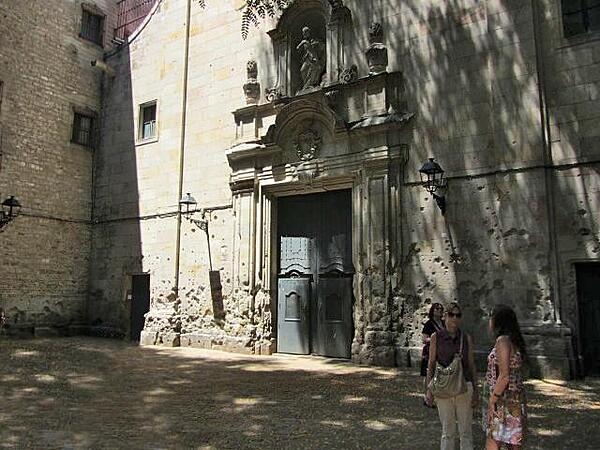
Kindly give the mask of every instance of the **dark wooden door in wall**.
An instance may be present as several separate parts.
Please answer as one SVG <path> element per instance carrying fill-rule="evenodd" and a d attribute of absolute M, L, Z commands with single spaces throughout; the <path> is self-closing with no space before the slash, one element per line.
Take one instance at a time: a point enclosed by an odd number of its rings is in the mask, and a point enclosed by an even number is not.
<path fill-rule="evenodd" d="M 583 367 L 585 375 L 600 375 L 600 274 L 600 263 L 584 263 L 576 265 L 576 274 L 578 297 L 579 321 L 579 333 L 581 348 L 581 354 L 583 358 Z"/>
<path fill-rule="evenodd" d="M 131 309 L 130 332 L 131 341 L 139 342 L 141 333 L 144 327 L 145 315 L 149 310 L 150 300 L 150 275 L 146 274 L 132 275 L 132 290 Z"/>
<path fill-rule="evenodd" d="M 351 191 L 344 190 L 324 193 L 280 198 L 278 204 L 278 240 L 279 244 L 277 338 L 279 352 L 303 354 L 311 353 L 326 356 L 349 358 L 353 333 L 352 310 L 352 283 L 353 279 L 352 250 Z"/>

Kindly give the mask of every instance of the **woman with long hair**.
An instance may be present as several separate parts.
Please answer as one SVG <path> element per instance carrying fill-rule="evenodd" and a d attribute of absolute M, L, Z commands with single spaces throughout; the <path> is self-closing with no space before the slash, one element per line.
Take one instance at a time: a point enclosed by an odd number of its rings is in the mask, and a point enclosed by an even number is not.
<path fill-rule="evenodd" d="M 433 406 L 434 396 L 429 386 L 430 381 L 433 377 L 436 364 L 447 367 L 454 361 L 455 354 L 459 356 L 465 383 L 467 387 L 467 391 L 448 398 L 435 398 L 442 429 L 441 442 L 440 446 L 441 450 L 453 450 L 458 432 L 461 450 L 473 450 L 472 433 L 472 425 L 473 409 L 478 401 L 478 391 L 473 389 L 476 384 L 476 374 L 474 362 L 473 343 L 471 336 L 461 330 L 460 325 L 462 313 L 459 303 L 453 302 L 447 306 L 445 317 L 446 328 L 438 331 L 431 336 L 426 382 L 426 403 Z"/>
<path fill-rule="evenodd" d="M 434 333 L 441 330 L 445 327 L 443 319 L 442 319 L 444 311 L 443 305 L 440 303 L 433 303 L 430 308 L 428 314 L 428 320 L 426 321 L 422 330 L 422 339 L 423 345 L 421 359 L 420 375 L 424 378 L 424 383 L 426 380 L 426 373 L 429 360 L 429 352 L 431 337 Z M 428 406 L 426 401 L 424 399 L 424 404 Z"/>
<path fill-rule="evenodd" d="M 488 357 L 488 364 L 483 398 L 488 399 L 487 406 L 484 406 L 484 416 L 486 420 L 486 450 L 497 450 L 503 445 L 507 446 L 509 450 L 521 450 L 526 429 L 526 400 L 522 372 L 522 366 L 526 351 L 525 344 L 516 315 L 513 309 L 506 305 L 497 305 L 493 308 L 489 324 L 489 331 L 495 339 L 495 344 Z"/>

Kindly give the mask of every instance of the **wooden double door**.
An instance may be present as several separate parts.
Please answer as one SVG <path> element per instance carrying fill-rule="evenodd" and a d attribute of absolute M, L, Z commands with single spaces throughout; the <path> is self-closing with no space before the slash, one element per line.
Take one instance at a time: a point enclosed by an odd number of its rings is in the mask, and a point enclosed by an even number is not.
<path fill-rule="evenodd" d="M 347 190 L 280 198 L 278 202 L 278 241 L 279 245 L 277 335 L 278 351 L 286 353 L 309 354 L 346 358 L 350 357 L 353 332 L 352 309 L 353 305 L 352 224 L 351 192 Z"/>

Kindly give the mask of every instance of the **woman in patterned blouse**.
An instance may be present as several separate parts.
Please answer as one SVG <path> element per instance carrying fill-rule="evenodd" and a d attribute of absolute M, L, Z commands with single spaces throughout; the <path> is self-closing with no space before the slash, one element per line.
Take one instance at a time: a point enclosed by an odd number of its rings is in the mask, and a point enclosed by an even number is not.
<path fill-rule="evenodd" d="M 489 398 L 484 410 L 486 434 L 486 450 L 498 450 L 503 444 L 510 450 L 517 450 L 521 449 L 526 430 L 526 400 L 521 369 L 526 349 L 515 312 L 507 305 L 498 305 L 493 309 L 489 324 L 490 331 L 496 339 L 494 347 L 488 357 L 488 364 L 483 399 Z"/>

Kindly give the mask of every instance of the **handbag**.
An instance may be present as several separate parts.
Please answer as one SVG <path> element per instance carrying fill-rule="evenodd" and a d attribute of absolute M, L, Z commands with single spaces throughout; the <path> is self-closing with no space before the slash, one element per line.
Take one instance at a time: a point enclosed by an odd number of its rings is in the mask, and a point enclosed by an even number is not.
<path fill-rule="evenodd" d="M 430 382 L 429 387 L 434 397 L 442 399 L 450 398 L 467 392 L 467 387 L 463 372 L 462 361 L 462 354 L 464 337 L 461 332 L 461 340 L 459 353 L 455 354 L 451 363 L 446 367 L 442 366 L 438 361 L 436 365 L 433 378 Z"/>

